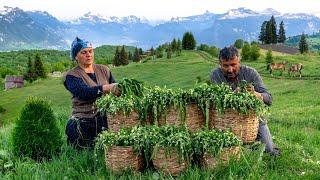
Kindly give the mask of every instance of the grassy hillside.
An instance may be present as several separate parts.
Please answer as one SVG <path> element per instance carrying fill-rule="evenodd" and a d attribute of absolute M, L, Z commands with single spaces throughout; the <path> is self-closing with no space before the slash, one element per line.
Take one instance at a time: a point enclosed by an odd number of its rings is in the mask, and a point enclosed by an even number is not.
<path fill-rule="evenodd" d="M 280 179 L 319 179 L 320 165 L 320 102 L 319 98 L 320 94 L 318 90 L 320 81 L 310 77 L 320 76 L 318 72 L 319 62 L 319 57 L 312 56 L 275 56 L 276 60 L 286 60 L 290 62 L 302 62 L 306 65 L 303 74 L 305 79 L 287 77 L 281 80 L 278 74 L 274 79 L 264 70 L 265 66 L 263 57 L 256 62 L 243 62 L 243 63 L 257 68 L 262 74 L 266 86 L 273 95 L 273 104 L 270 109 L 269 122 L 269 126 L 275 141 L 282 151 L 282 155 L 278 158 L 274 158 L 265 154 L 261 156 L 258 150 L 254 151 L 244 149 L 240 162 L 232 162 L 229 167 L 220 167 L 213 172 L 206 171 L 193 167 L 179 177 L 183 179 Z M 1 98 L 0 103 L 7 111 L 1 118 L 1 122 L 5 124 L 0 130 L 0 153 L 5 154 L 12 164 L 5 170 L 0 172 L 1 176 L 5 178 L 40 179 L 103 179 L 107 178 L 114 179 L 156 179 L 164 177 L 151 171 L 133 174 L 129 172 L 122 175 L 116 175 L 106 170 L 103 163 L 103 156 L 99 154 L 97 162 L 94 158 L 93 152 L 89 151 L 78 152 L 64 144 L 61 154 L 50 161 L 39 163 L 26 159 L 14 158 L 9 149 L 10 142 L 9 137 L 12 127 L 12 123 L 16 118 L 27 96 L 31 95 L 45 97 L 51 101 L 62 134 L 64 134 L 64 127 L 70 113 L 70 95 L 64 88 L 59 78 L 42 80 L 23 88 L 0 93 Z M 151 60 L 145 63 L 132 63 L 125 67 L 112 68 L 112 72 L 118 80 L 124 77 L 136 78 L 145 82 L 150 85 L 158 85 L 173 88 L 191 88 L 198 78 L 204 81 L 208 80 L 210 71 L 217 66 L 216 60 L 204 59 L 205 55 L 199 52 L 183 52 L 181 56 L 170 59 Z"/>

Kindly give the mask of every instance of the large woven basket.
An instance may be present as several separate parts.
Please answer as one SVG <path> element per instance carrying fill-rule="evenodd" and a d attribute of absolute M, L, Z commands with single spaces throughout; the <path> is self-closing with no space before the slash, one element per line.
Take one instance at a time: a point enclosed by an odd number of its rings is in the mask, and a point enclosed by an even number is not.
<path fill-rule="evenodd" d="M 195 103 L 191 103 L 186 105 L 186 118 L 184 122 L 189 130 L 193 132 L 196 131 L 200 130 L 204 127 L 205 121 L 205 120 L 204 116 L 202 112 Z M 182 124 L 183 122 L 181 119 L 180 111 L 172 106 L 166 110 L 165 114 L 164 114 L 159 118 L 158 123 L 159 126 L 166 125 L 174 125 L 178 126 Z"/>
<path fill-rule="evenodd" d="M 223 148 L 215 157 L 212 155 L 208 153 L 204 153 L 202 157 L 200 159 L 200 163 L 202 167 L 209 169 L 214 169 L 219 164 L 223 164 L 221 165 L 226 166 L 229 162 L 231 158 L 238 160 L 240 159 L 240 147 L 238 146 L 232 146 L 234 147 L 224 148 Z"/>
<path fill-rule="evenodd" d="M 137 112 L 135 111 L 133 111 L 127 116 L 121 111 L 116 113 L 118 114 L 113 115 L 115 116 L 109 115 L 107 117 L 108 129 L 111 131 L 118 132 L 122 128 L 129 128 L 139 124 L 139 116 Z"/>
<path fill-rule="evenodd" d="M 135 154 L 132 147 L 130 146 L 111 146 L 113 147 L 105 148 L 105 160 L 107 168 L 111 169 L 114 172 L 119 173 L 124 170 L 129 169 L 133 170 L 134 171 L 141 171 L 144 167 L 143 163 L 143 159 L 142 157 Z"/>
<path fill-rule="evenodd" d="M 163 148 L 159 148 L 155 153 L 154 157 L 152 159 L 153 164 L 156 170 L 161 171 L 165 174 L 169 174 L 173 176 L 177 176 L 179 173 L 183 171 L 188 167 L 189 163 L 179 158 L 179 156 L 175 150 L 173 150 L 168 154 L 165 153 L 165 149 Z"/>
<path fill-rule="evenodd" d="M 248 143 L 253 142 L 256 140 L 258 131 L 259 121 L 257 117 L 252 113 L 250 113 L 247 115 L 243 115 L 234 110 L 230 109 L 227 109 L 224 114 L 218 114 L 216 113 L 213 123 L 212 123 L 210 128 L 214 128 L 224 130 L 230 130 L 237 136 L 245 143 Z"/>

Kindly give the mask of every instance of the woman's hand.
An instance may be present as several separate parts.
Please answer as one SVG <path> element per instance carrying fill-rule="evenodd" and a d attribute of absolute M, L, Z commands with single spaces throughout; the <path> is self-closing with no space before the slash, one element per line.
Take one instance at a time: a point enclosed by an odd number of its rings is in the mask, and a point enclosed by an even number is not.
<path fill-rule="evenodd" d="M 121 95 L 121 91 L 119 87 L 118 88 L 118 83 L 111 83 L 113 84 L 109 84 L 103 85 L 103 92 L 106 93 L 111 93 L 116 96 L 120 96 Z"/>

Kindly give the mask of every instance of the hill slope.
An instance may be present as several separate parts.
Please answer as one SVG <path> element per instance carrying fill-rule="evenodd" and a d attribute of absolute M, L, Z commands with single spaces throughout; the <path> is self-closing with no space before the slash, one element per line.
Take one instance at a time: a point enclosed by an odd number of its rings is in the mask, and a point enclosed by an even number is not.
<path fill-rule="evenodd" d="M 263 79 L 266 86 L 273 95 L 273 104 L 270 109 L 269 126 L 277 144 L 282 149 L 282 155 L 278 158 L 274 158 L 267 155 L 262 156 L 253 152 L 244 149 L 241 160 L 225 168 L 218 168 L 213 172 L 198 169 L 194 166 L 180 176 L 184 179 L 189 179 L 195 177 L 225 179 L 229 178 L 260 179 L 279 179 L 283 177 L 290 179 L 319 179 L 320 165 L 319 167 L 320 155 L 319 143 L 320 139 L 320 105 L 318 97 L 320 96 L 318 80 L 299 80 L 299 78 L 281 79 L 272 78 L 265 73 Z M 127 173 L 121 176 L 117 176 L 106 170 L 103 163 L 95 161 L 92 151 L 77 152 L 64 145 L 60 156 L 54 157 L 51 161 L 39 163 L 22 159 L 13 164 L 12 170 L 4 171 L 3 177 L 23 177 L 27 179 L 41 178 L 51 178 L 60 179 L 66 177 L 94 179 L 101 178 L 122 178 L 151 179 L 154 175 L 149 172 L 138 174 Z M 205 60 L 198 52 L 183 52 L 181 57 L 175 57 L 170 60 L 163 59 L 141 63 L 133 63 L 125 67 L 112 68 L 112 72 L 118 80 L 124 77 L 131 77 L 141 80 L 150 85 L 157 85 L 175 88 L 181 87 L 188 88 L 193 86 L 198 76 L 204 81 L 208 79 L 210 71 L 217 65 Z M 1 122 L 5 122 L 6 126 L 0 130 L 0 141 L 1 147 L 8 152 L 8 140 L 11 124 L 17 116 L 27 96 L 32 95 L 46 97 L 51 101 L 61 129 L 62 134 L 70 112 L 70 94 L 64 89 L 60 79 L 46 79 L 24 88 L 0 93 L 1 99 L 0 103 L 8 110 L 1 118 Z M 318 57 L 307 57 L 303 60 L 308 63 L 305 74 L 317 72 L 319 77 L 319 71 L 314 71 L 318 62 Z M 265 65 L 263 59 L 256 62 L 242 62 L 263 71 Z M 292 61 L 303 61 L 301 56 L 282 56 Z M 166 178 L 159 174 L 160 178 Z M 31 167 L 33 173 L 29 172 Z"/>

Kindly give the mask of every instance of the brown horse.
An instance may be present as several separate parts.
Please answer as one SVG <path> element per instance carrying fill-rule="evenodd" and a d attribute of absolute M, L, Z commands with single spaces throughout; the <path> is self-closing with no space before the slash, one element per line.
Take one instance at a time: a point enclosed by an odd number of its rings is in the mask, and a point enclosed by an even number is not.
<path fill-rule="evenodd" d="M 280 70 L 281 72 L 281 76 L 282 74 L 282 72 L 285 71 L 285 64 L 287 64 L 287 63 L 285 60 L 284 62 L 278 63 L 273 63 L 269 64 L 269 71 L 271 75 L 272 76 L 273 76 L 272 73 L 274 70 Z"/>
<path fill-rule="evenodd" d="M 290 75 L 292 74 L 295 78 L 295 73 L 298 72 L 299 72 L 300 76 L 301 79 L 301 71 L 303 67 L 304 66 L 300 63 L 296 64 L 291 65 L 291 67 L 289 67 L 288 72 L 289 76 Z"/>

